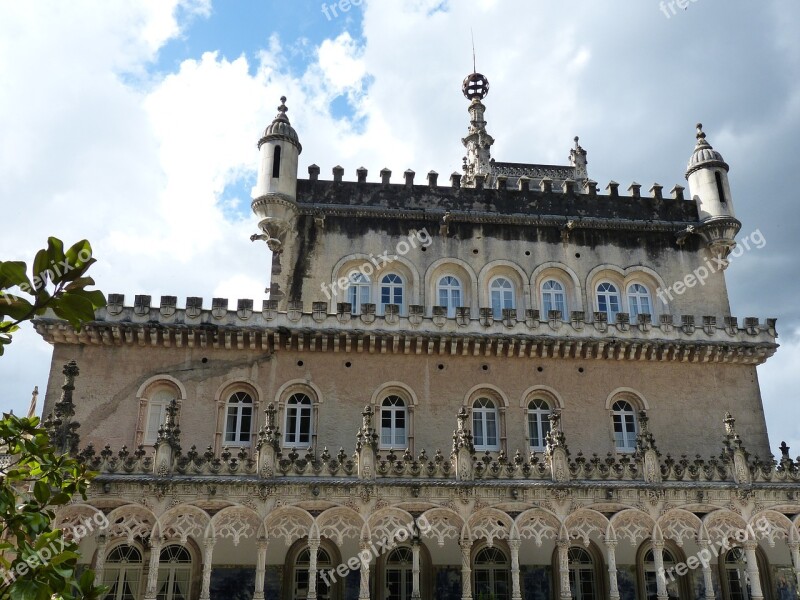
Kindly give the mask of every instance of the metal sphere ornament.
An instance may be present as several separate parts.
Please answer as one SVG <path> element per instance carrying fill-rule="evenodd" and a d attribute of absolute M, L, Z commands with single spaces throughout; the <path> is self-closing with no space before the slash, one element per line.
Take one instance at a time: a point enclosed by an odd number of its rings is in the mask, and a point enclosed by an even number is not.
<path fill-rule="evenodd" d="M 467 76 L 464 80 L 462 86 L 462 91 L 465 97 L 470 100 L 476 99 L 481 100 L 488 94 L 489 88 L 489 81 L 485 76 L 476 72 Z"/>

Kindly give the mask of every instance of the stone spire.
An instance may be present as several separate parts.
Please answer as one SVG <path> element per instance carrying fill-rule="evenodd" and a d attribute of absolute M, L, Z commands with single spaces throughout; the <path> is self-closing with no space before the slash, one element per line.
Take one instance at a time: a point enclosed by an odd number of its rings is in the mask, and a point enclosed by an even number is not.
<path fill-rule="evenodd" d="M 468 109 L 470 116 L 470 125 L 468 129 L 468 135 L 461 140 L 467 152 L 464 158 L 464 179 L 462 183 L 465 187 L 476 187 L 479 178 L 483 177 L 486 184 L 492 184 L 488 180 L 491 173 L 491 156 L 490 149 L 494 142 L 493 137 L 486 132 L 485 107 L 481 101 L 488 93 L 489 89 L 488 79 L 480 73 L 474 72 L 466 77 L 462 85 L 462 91 L 464 95 L 471 103 Z"/>
<path fill-rule="evenodd" d="M 61 453 L 77 454 L 80 438 L 77 430 L 81 425 L 73 420 L 75 413 L 75 406 L 73 400 L 73 392 L 75 388 L 75 379 L 79 374 L 79 369 L 76 362 L 73 360 L 63 366 L 64 380 L 60 400 L 55 404 L 53 412 L 47 418 L 43 424 L 48 433 L 51 443 L 56 450 Z"/>
<path fill-rule="evenodd" d="M 574 139 L 574 148 L 570 150 L 569 161 L 575 172 L 574 178 L 579 181 L 588 179 L 588 170 L 587 151 L 580 145 L 578 135 Z"/>

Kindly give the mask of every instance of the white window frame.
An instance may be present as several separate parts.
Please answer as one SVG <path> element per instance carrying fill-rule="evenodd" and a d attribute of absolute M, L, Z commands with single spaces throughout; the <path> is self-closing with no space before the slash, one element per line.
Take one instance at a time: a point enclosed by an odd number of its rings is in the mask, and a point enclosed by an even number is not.
<path fill-rule="evenodd" d="M 586 597 L 577 582 L 581 581 L 581 572 L 587 571 L 591 571 L 591 579 L 592 591 L 588 597 L 593 598 L 602 597 L 602 581 L 598 581 L 597 570 L 594 557 L 588 550 L 575 546 L 571 546 L 568 551 L 568 567 L 570 578 L 570 585 L 573 599 L 578 600 L 584 600 Z M 588 562 L 575 562 L 573 555 L 576 553 L 588 557 Z"/>
<path fill-rule="evenodd" d="M 166 415 L 166 410 L 171 400 L 179 397 L 174 390 L 164 388 L 160 388 L 153 391 L 149 396 L 147 403 L 147 408 L 145 424 L 145 429 L 143 437 L 143 444 L 148 445 L 153 445 L 157 440 L 159 430 L 165 421 Z"/>
<path fill-rule="evenodd" d="M 562 282 L 556 279 L 550 278 L 543 282 L 541 286 L 542 305 L 542 312 L 541 317 L 547 319 L 550 310 L 560 310 L 563 318 L 567 317 L 568 306 L 566 292 L 566 288 Z M 556 289 L 553 285 L 558 286 Z"/>
<path fill-rule="evenodd" d="M 625 399 L 615 400 L 612 406 L 612 426 L 613 430 L 615 447 L 618 452 L 634 452 L 636 448 L 636 438 L 638 434 L 638 421 L 634 405 L 629 401 Z M 622 431 L 616 431 L 618 423 Z M 634 431 L 629 431 L 631 424 Z"/>
<path fill-rule="evenodd" d="M 653 304 L 651 295 L 647 286 L 639 282 L 635 282 L 627 285 L 627 297 L 629 314 L 632 321 L 640 314 L 653 314 Z M 647 310 L 643 310 L 643 302 L 647 303 Z"/>
<path fill-rule="evenodd" d="M 251 394 L 245 391 L 239 391 L 231 392 L 226 403 L 224 417 L 223 442 L 223 446 L 248 446 L 252 444 L 253 437 L 253 428 L 255 412 L 254 407 L 254 400 Z M 235 420 L 235 424 L 232 437 L 230 436 L 229 421 L 232 415 Z M 246 432 L 243 426 L 243 422 L 249 417 L 249 427 Z M 247 409 L 249 409 L 249 415 L 246 416 Z M 236 397 L 236 402 L 231 400 Z"/>
<path fill-rule="evenodd" d="M 283 445 L 286 447 L 303 448 L 309 448 L 313 446 L 314 434 L 314 403 L 313 399 L 310 395 L 303 392 L 295 392 L 287 399 L 285 409 Z M 308 427 L 308 431 L 303 431 L 303 418 L 307 419 Z M 301 439 L 304 435 L 308 438 L 306 442 Z M 294 426 L 290 428 L 290 420 L 292 420 Z"/>
<path fill-rule="evenodd" d="M 451 318 L 455 317 L 455 309 L 463 304 L 463 286 L 461 280 L 454 275 L 448 274 L 440 277 L 437 284 L 437 298 L 440 306 L 445 306 L 447 309 L 447 316 Z"/>
<path fill-rule="evenodd" d="M 480 397 L 473 402 L 472 407 L 473 438 L 476 451 L 500 451 L 500 414 L 495 400 L 487 397 Z M 489 434 L 489 422 L 492 418 L 495 424 L 494 443 L 490 443 Z M 486 405 L 491 403 L 491 407 Z M 481 439 L 481 443 L 477 442 Z"/>
<path fill-rule="evenodd" d="M 498 320 L 502 319 L 502 309 L 512 309 L 516 307 L 516 296 L 513 282 L 508 278 L 503 276 L 499 276 L 492 279 L 489 286 L 490 305 L 493 313 L 494 319 Z"/>
<path fill-rule="evenodd" d="M 528 420 L 528 428 L 529 446 L 532 450 L 543 451 L 546 446 L 546 435 L 550 430 L 550 423 L 549 418 L 552 413 L 552 409 L 549 401 L 543 398 L 533 398 L 528 404 L 527 412 Z M 539 444 L 534 444 L 534 439 L 538 439 Z"/>
<path fill-rule="evenodd" d="M 113 596 L 109 592 L 104 598 L 110 600 L 126 600 L 131 597 L 135 598 L 139 597 L 139 591 L 142 586 L 143 564 L 143 554 L 139 548 L 131 544 L 121 544 L 111 549 L 107 554 L 102 583 L 112 589 L 114 585 L 118 586 Z M 122 560 L 111 560 L 112 555 L 121 551 L 123 547 L 129 548 L 128 552 Z M 138 554 L 138 562 L 131 562 L 129 559 L 131 550 Z M 124 594 L 124 586 L 126 582 L 132 593 L 131 595 Z"/>
<path fill-rule="evenodd" d="M 157 598 L 167 600 L 174 600 L 179 597 L 186 598 L 192 597 L 192 556 L 188 549 L 178 544 L 170 544 L 162 549 L 159 556 L 159 568 L 157 580 Z M 178 597 L 175 593 L 175 586 L 178 581 L 185 584 L 184 593 Z M 166 595 L 161 592 L 162 586 L 166 586 Z M 188 560 L 182 560 L 183 556 L 188 556 Z"/>
<path fill-rule="evenodd" d="M 387 396 L 382 400 L 380 410 L 380 449 L 404 449 L 408 447 L 409 439 L 409 413 L 406 400 L 397 395 L 393 394 Z M 384 415 L 389 416 L 390 422 L 388 433 L 391 442 L 386 443 L 384 436 L 385 431 L 384 424 Z M 404 423 L 402 430 L 403 439 L 399 444 L 396 440 L 400 429 L 397 424 L 399 415 L 402 415 Z"/>
<path fill-rule="evenodd" d="M 501 548 L 485 546 L 476 552 L 473 562 L 473 568 L 474 592 L 476 599 L 485 596 L 478 588 L 480 584 L 481 574 L 486 574 L 486 578 L 490 591 L 488 597 L 493 598 L 502 597 L 497 595 L 499 579 L 502 578 L 508 594 L 503 597 L 507 600 L 511 599 L 511 565 L 507 554 Z M 487 560 L 482 557 L 487 554 L 492 556 Z M 502 557 L 502 562 L 498 560 L 498 557 Z"/>
<path fill-rule="evenodd" d="M 356 315 L 360 314 L 362 304 L 370 303 L 371 297 L 371 281 L 366 275 L 358 271 L 354 271 L 349 274 L 348 278 L 349 282 L 348 287 L 348 300 L 351 304 L 351 312 Z"/>
<path fill-rule="evenodd" d="M 404 313 L 405 295 L 405 283 L 403 277 L 396 273 L 387 273 L 382 276 L 380 282 L 380 314 L 385 314 L 385 309 L 387 304 L 395 304 L 399 305 L 401 313 Z M 384 292 L 388 292 L 389 302 L 384 302 Z M 399 294 L 399 302 L 396 300 Z M 395 279 L 388 281 L 391 278 Z"/>
<path fill-rule="evenodd" d="M 617 314 L 622 311 L 621 298 L 619 288 L 615 283 L 608 281 L 603 281 L 598 283 L 595 289 L 596 293 L 596 300 L 597 312 L 606 312 L 609 324 L 615 322 Z M 605 301 L 606 309 L 601 308 L 601 298 Z M 612 310 L 612 297 L 616 304 L 616 310 Z M 609 289 L 602 289 L 606 286 L 613 288 L 613 292 Z"/>

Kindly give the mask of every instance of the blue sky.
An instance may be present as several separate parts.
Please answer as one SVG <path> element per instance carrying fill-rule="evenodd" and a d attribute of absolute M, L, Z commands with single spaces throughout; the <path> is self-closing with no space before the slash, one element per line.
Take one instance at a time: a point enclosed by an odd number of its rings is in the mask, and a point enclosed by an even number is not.
<path fill-rule="evenodd" d="M 100 258 L 94 273 L 103 291 L 139 294 L 242 298 L 261 300 L 268 276 L 268 258 L 248 241 L 257 228 L 248 207 L 256 166 L 256 140 L 275 113 L 281 94 L 288 97 L 289 114 L 304 143 L 299 172 L 316 162 L 325 178 L 338 163 L 350 179 L 364 165 L 373 181 L 382 167 L 391 168 L 395 182 L 406 168 L 447 174 L 460 168 L 468 114 L 459 88 L 472 63 L 470 30 L 474 30 L 478 67 L 492 81 L 486 114 L 499 160 L 563 164 L 576 133 L 589 153 L 589 174 L 604 188 L 607 182 L 673 185 L 680 182 L 694 144 L 694 123 L 703 121 L 710 140 L 731 165 L 731 183 L 743 234 L 759 228 L 767 240 L 764 250 L 744 255 L 727 273 L 734 316 L 778 317 L 781 351 L 759 371 L 773 448 L 784 439 L 800 452 L 800 405 L 797 401 L 800 331 L 796 300 L 800 292 L 800 265 L 795 257 L 800 211 L 794 179 L 800 135 L 800 47 L 794 26 L 800 19 L 800 3 L 696 0 L 685 11 L 663 12 L 659 0 L 578 1 L 530 0 L 370 0 L 328 20 L 317 1 L 169 0 L 98 4 L 89 0 L 43 2 L 0 4 L 0 197 L 5 225 L 0 256 L 26 259 L 52 234 L 68 241 L 89 238 Z M 26 328 L 0 362 L 0 382 L 6 409 L 25 410 L 32 387 L 46 388 L 51 348 Z"/>

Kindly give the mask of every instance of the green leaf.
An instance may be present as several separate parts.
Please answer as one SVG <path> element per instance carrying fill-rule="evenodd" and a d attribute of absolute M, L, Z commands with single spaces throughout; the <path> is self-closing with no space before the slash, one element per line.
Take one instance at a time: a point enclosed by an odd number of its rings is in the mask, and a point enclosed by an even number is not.
<path fill-rule="evenodd" d="M 4 262 L 0 262 L 0 289 L 5 289 L 17 286 L 27 286 L 28 291 L 33 287 L 26 274 L 27 270 L 27 266 L 25 262 L 19 261 L 8 261 Z"/>
<path fill-rule="evenodd" d="M 65 255 L 63 249 L 63 242 L 57 238 L 53 237 L 48 237 L 48 246 L 47 250 L 49 266 L 59 263 L 65 259 Z"/>
<path fill-rule="evenodd" d="M 33 314 L 33 305 L 25 299 L 10 295 L 5 295 L 0 298 L 0 315 L 6 315 L 17 321 L 22 320 Z"/>
<path fill-rule="evenodd" d="M 49 486 L 40 480 L 35 482 L 34 487 L 34 496 L 39 503 L 43 505 L 47 505 L 49 498 L 50 500 L 51 492 Z"/>
<path fill-rule="evenodd" d="M 49 265 L 48 253 L 46 249 L 40 249 L 36 255 L 33 264 L 33 273 L 34 279 L 38 276 L 41 281 L 41 274 L 45 273 Z M 46 280 L 41 282 L 41 286 L 46 285 Z M 33 284 L 36 284 L 35 279 Z"/>

